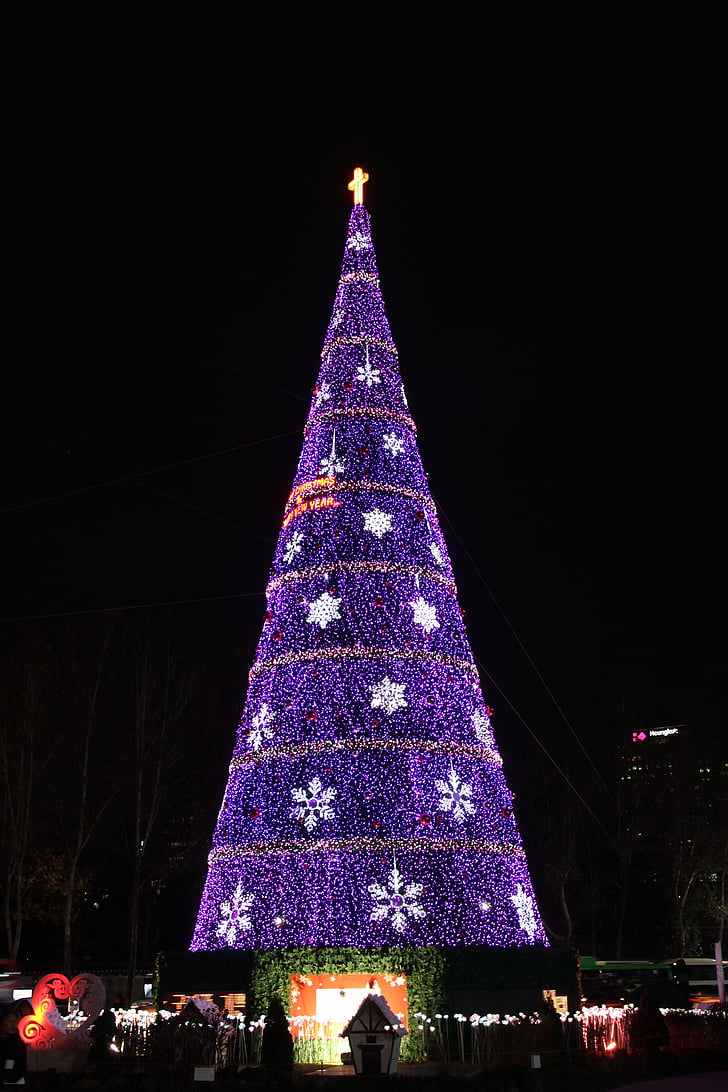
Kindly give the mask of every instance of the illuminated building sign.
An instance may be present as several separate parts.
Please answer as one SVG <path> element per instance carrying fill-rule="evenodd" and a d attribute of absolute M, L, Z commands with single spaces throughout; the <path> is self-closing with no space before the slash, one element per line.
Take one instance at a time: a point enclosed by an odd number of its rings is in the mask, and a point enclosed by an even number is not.
<path fill-rule="evenodd" d="M 640 742 L 644 742 L 647 738 L 664 737 L 670 736 L 678 734 L 678 728 L 674 727 L 667 728 L 651 729 L 646 733 L 642 731 L 632 733 L 632 741 L 635 743 Z"/>
<path fill-rule="evenodd" d="M 287 527 L 293 519 L 307 511 L 338 507 L 341 503 L 330 495 L 330 491 L 335 485 L 335 478 L 331 476 L 324 476 L 301 484 L 293 489 L 286 504 L 284 519 L 282 526 Z"/>

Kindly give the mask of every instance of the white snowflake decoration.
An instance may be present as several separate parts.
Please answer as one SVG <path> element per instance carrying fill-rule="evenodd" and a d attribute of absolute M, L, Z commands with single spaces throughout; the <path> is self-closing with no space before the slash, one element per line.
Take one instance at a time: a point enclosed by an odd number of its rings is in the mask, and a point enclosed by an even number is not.
<path fill-rule="evenodd" d="M 410 603 L 414 612 L 414 616 L 413 620 L 415 624 L 421 625 L 428 634 L 436 628 L 439 628 L 440 624 L 437 619 L 437 615 L 436 608 L 432 605 L 427 603 L 421 595 L 418 599 Z"/>
<path fill-rule="evenodd" d="M 319 625 L 321 629 L 325 629 L 329 623 L 341 618 L 339 608 L 343 599 L 334 597 L 329 592 L 324 592 L 318 599 L 308 604 L 309 610 L 307 622 Z"/>
<path fill-rule="evenodd" d="M 436 789 L 442 795 L 439 804 L 439 810 L 446 812 L 451 812 L 453 817 L 457 822 L 462 823 L 468 815 L 472 815 L 475 811 L 475 807 L 471 801 L 472 791 L 471 785 L 462 782 L 460 778 L 451 765 L 447 781 L 436 780 Z"/>
<path fill-rule="evenodd" d="M 390 715 L 399 709 L 408 706 L 408 702 L 404 697 L 405 685 L 392 682 L 386 675 L 381 681 L 369 689 L 372 696 L 371 709 L 382 708 L 386 714 Z"/>
<path fill-rule="evenodd" d="M 319 407 L 324 402 L 329 400 L 331 396 L 331 390 L 329 382 L 323 382 L 316 392 L 316 406 Z"/>
<path fill-rule="evenodd" d="M 337 792 L 335 788 L 331 787 L 324 789 L 319 778 L 315 777 L 306 788 L 295 788 L 291 790 L 292 797 L 297 806 L 293 808 L 291 813 L 293 817 L 302 822 L 307 831 L 311 832 L 320 820 L 330 819 L 334 817 L 334 812 L 330 805 Z"/>
<path fill-rule="evenodd" d="M 436 543 L 432 542 L 430 545 L 430 550 L 436 563 L 441 567 L 444 567 L 445 562 L 441 551 L 439 547 Z"/>
<path fill-rule="evenodd" d="M 265 701 L 258 712 L 252 720 L 252 730 L 250 734 L 250 740 L 253 750 L 258 750 L 262 744 L 264 740 L 273 736 L 273 730 L 270 726 L 270 722 L 274 719 L 275 715 Z"/>
<path fill-rule="evenodd" d="M 378 385 L 381 381 L 380 376 L 381 374 L 380 369 L 373 367 L 368 360 L 365 364 L 358 366 L 357 375 L 358 380 L 366 383 L 367 387 L 374 385 Z"/>
<path fill-rule="evenodd" d="M 229 947 L 234 944 L 237 933 L 249 930 L 252 924 L 251 919 L 247 912 L 251 907 L 255 899 L 254 894 L 243 894 L 242 886 L 239 882 L 230 899 L 223 901 L 220 906 L 220 922 L 217 929 L 217 936 L 224 937 Z"/>
<path fill-rule="evenodd" d="M 391 456 L 397 456 L 404 451 L 404 442 L 393 432 L 384 435 L 383 439 L 384 447 Z"/>
<path fill-rule="evenodd" d="M 304 535 L 298 530 L 294 530 L 291 538 L 286 542 L 283 557 L 286 564 L 290 565 L 293 561 L 296 555 L 301 552 Z"/>
<path fill-rule="evenodd" d="M 366 249 L 370 246 L 370 242 L 367 236 L 360 232 L 354 232 L 347 238 L 347 248 L 359 251 Z"/>
<path fill-rule="evenodd" d="M 385 533 L 392 531 L 392 519 L 391 515 L 377 508 L 363 514 L 364 524 L 364 530 L 373 533 L 377 538 L 381 539 Z"/>
<path fill-rule="evenodd" d="M 476 733 L 476 737 L 481 741 L 489 744 L 493 742 L 493 738 L 490 718 L 487 714 L 483 714 L 480 710 L 476 710 L 472 715 L 472 722 Z"/>
<path fill-rule="evenodd" d="M 334 476 L 338 473 L 343 473 L 345 469 L 345 460 L 333 452 L 331 455 L 323 457 L 320 461 L 320 469 L 322 474 L 329 476 Z"/>
<path fill-rule="evenodd" d="M 337 328 L 343 320 L 344 316 L 344 310 L 338 310 L 334 313 L 332 325 Z"/>
<path fill-rule="evenodd" d="M 516 895 L 509 897 L 516 909 L 520 927 L 528 936 L 532 940 L 538 928 L 534 911 L 533 899 L 526 894 L 520 882 L 517 887 L 517 891 Z"/>
<path fill-rule="evenodd" d="M 423 886 L 420 882 L 404 884 L 396 863 L 389 874 L 387 887 L 375 882 L 367 889 L 377 904 L 370 915 L 370 921 L 383 921 L 391 919 L 392 926 L 399 933 L 404 932 L 408 924 L 408 918 L 423 919 L 427 913 L 415 899 L 422 894 Z"/>

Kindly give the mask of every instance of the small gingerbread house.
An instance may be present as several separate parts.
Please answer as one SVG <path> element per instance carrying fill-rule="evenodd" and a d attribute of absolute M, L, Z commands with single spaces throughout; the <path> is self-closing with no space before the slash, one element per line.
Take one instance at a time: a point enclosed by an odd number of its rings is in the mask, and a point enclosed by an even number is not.
<path fill-rule="evenodd" d="M 401 1039 L 408 1033 L 404 1025 L 391 1010 L 383 996 L 370 993 L 361 1003 L 357 1011 L 340 1035 L 349 1039 L 350 1049 L 356 1074 L 360 1075 L 391 1074 L 395 1073 L 399 1056 Z"/>

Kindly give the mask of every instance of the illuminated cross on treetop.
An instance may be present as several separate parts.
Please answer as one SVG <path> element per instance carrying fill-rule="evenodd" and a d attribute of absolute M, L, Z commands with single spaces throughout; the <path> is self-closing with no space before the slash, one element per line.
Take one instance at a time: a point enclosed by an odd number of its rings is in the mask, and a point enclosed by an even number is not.
<path fill-rule="evenodd" d="M 369 179 L 368 173 L 363 172 L 361 167 L 355 168 L 352 180 L 348 184 L 348 189 L 354 193 L 354 205 L 363 205 L 363 186 Z"/>

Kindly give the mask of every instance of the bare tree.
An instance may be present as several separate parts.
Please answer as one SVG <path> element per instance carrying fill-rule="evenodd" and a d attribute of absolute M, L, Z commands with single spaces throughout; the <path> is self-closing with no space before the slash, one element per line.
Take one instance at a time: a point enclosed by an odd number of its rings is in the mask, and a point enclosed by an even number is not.
<path fill-rule="evenodd" d="M 69 676 L 72 687 L 67 715 L 68 719 L 62 742 L 62 759 L 54 768 L 58 827 L 61 833 L 65 867 L 63 914 L 63 971 L 67 976 L 71 973 L 72 951 L 72 928 L 77 899 L 82 885 L 81 860 L 90 840 L 102 818 L 121 788 L 111 737 L 111 680 L 113 672 L 112 647 L 115 635 L 115 624 L 106 617 L 101 621 L 85 621 L 69 632 L 67 645 Z"/>
<path fill-rule="evenodd" d="M 42 820 L 45 777 L 55 750 L 42 685 L 49 675 L 48 651 L 44 641 L 36 635 L 24 634 L 8 663 L 0 687 L 0 781 L 2 785 L 1 838 L 4 885 L 3 909 L 8 956 L 14 960 L 18 957 L 24 923 L 28 908 L 29 888 L 38 874 L 36 848 L 46 843 L 46 835 Z"/>
<path fill-rule="evenodd" d="M 126 750 L 130 767 L 124 825 L 126 850 L 131 866 L 130 889 L 129 958 L 126 998 L 131 1001 L 139 948 L 140 899 L 145 880 L 145 863 L 162 807 L 169 803 L 168 798 L 174 786 L 179 762 L 189 750 L 189 744 L 176 729 L 187 707 L 196 682 L 196 672 L 190 663 L 186 662 L 175 642 L 148 623 L 134 640 L 132 657 L 133 695 L 130 707 L 131 723 Z"/>

